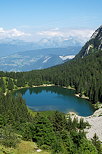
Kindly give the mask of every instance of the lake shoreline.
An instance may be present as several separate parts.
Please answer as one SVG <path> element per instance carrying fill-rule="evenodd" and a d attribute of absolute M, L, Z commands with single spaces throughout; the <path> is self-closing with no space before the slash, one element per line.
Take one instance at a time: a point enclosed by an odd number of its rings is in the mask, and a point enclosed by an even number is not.
<path fill-rule="evenodd" d="M 16 88 L 14 89 L 13 90 L 13 91 L 18 90 L 25 88 L 29 88 L 40 87 L 46 87 L 55 86 L 60 87 L 71 90 L 75 90 L 76 89 L 70 86 L 66 87 L 67 86 L 63 86 L 52 84 L 44 84 L 40 85 L 35 86 L 37 85 L 35 85 L 23 87 L 17 87 L 17 90 Z M 74 95 L 77 97 L 85 99 L 91 101 L 88 99 L 90 98 L 84 95 L 80 96 L 80 92 L 79 94 L 75 93 Z M 6 95 L 6 91 L 4 94 Z"/>
<path fill-rule="evenodd" d="M 47 87 L 56 86 L 53 84 L 45 84 L 37 86 L 33 85 L 32 87 L 30 86 L 22 87 L 18 87 L 12 90 L 13 91 L 20 90 L 21 89 L 30 88 L 43 87 Z M 6 96 L 6 91 L 5 94 Z"/>
<path fill-rule="evenodd" d="M 20 90 L 21 89 L 30 88 L 43 87 L 49 87 L 54 86 L 61 87 L 67 89 L 76 91 L 74 90 L 76 89 L 70 86 L 66 87 L 67 86 L 63 86 L 52 84 L 43 84 L 41 85 L 32 85 L 32 87 L 28 86 L 24 87 L 17 87 L 17 89 L 13 89 L 13 91 Z M 79 94 L 75 93 L 74 95 L 79 98 L 81 98 L 89 101 L 92 105 L 96 112 L 99 108 L 101 108 L 102 107 L 102 103 L 99 103 L 98 107 L 97 108 L 95 103 L 94 105 L 89 99 L 90 98 L 84 95 L 80 96 L 80 92 Z M 6 96 L 6 93 L 5 94 Z"/>
<path fill-rule="evenodd" d="M 86 128 L 85 130 L 87 138 L 89 139 L 93 138 L 94 134 L 96 133 L 99 138 L 99 139 L 102 143 L 102 108 L 99 109 L 94 112 L 95 113 L 90 116 L 85 117 L 77 115 L 77 113 L 73 112 L 69 112 L 68 115 L 70 115 L 73 120 L 75 116 L 77 118 L 78 118 L 79 121 L 82 117 L 83 119 L 83 120 L 88 122 L 91 126 L 90 128 Z"/>
<path fill-rule="evenodd" d="M 38 86 L 35 85 L 23 87 L 17 87 L 17 89 L 13 89 L 13 91 L 14 91 L 26 88 L 30 88 L 43 87 L 49 87 L 54 86 L 61 87 L 67 89 L 76 91 L 74 90 L 76 89 L 70 86 L 66 87 L 67 86 L 63 86 L 52 84 L 43 84 L 41 85 L 36 85 Z M 80 92 L 79 94 L 75 93 L 74 95 L 79 98 L 81 98 L 87 100 L 91 102 L 95 110 L 96 110 L 98 109 L 94 107 L 96 106 L 88 99 L 90 98 L 84 95 L 80 96 Z M 6 96 L 6 91 L 5 94 Z M 100 108 L 100 107 L 99 106 L 99 108 Z"/>
<path fill-rule="evenodd" d="M 23 91 L 26 91 L 28 88 L 28 90 L 33 91 L 33 87 L 34 88 L 36 89 L 34 91 L 38 90 L 36 88 L 44 87 L 42 88 L 41 89 L 45 88 L 43 89 L 46 89 L 46 87 L 53 87 L 51 89 L 55 88 L 54 89 L 54 92 L 56 88 L 57 89 L 61 88 L 63 92 L 64 91 L 65 91 L 66 94 L 64 95 L 68 96 L 70 94 L 73 96 L 76 101 L 72 102 L 75 104 L 78 104 L 75 102 L 79 102 L 82 101 L 83 103 L 82 102 L 81 105 L 82 107 L 84 102 L 87 102 L 85 103 L 87 104 L 83 109 L 84 111 L 80 111 L 78 111 L 78 109 L 74 111 L 76 111 L 79 112 L 80 115 L 84 116 L 92 115 L 95 110 L 94 109 L 91 103 L 85 100 L 86 99 L 81 100 L 83 99 L 77 99 L 76 95 L 75 97 L 75 92 L 74 88 L 70 87 L 67 87 L 63 86 L 65 87 L 55 85 L 53 84 L 45 84 L 41 85 L 37 86 L 39 85 L 35 86 L 34 84 L 32 87 L 27 87 L 27 86 L 23 88 L 24 87 L 21 87 L 17 89 L 14 90 L 19 92 L 20 89 L 27 89 Z M 74 108 L 73 104 L 71 110 L 70 107 L 68 107 L 70 112 L 72 109 L 73 108 Z M 68 110 L 64 112 L 62 109 L 62 113 L 63 112 L 66 114 Z M 86 106 L 90 106 L 91 108 L 90 110 L 89 107 L 87 108 Z M 85 112 L 85 109 L 87 111 Z M 80 114 L 80 113 L 81 112 L 83 113 Z M 69 102 L 70 104 L 70 99 Z M 67 89 L 65 90 L 63 89 Z"/>
<path fill-rule="evenodd" d="M 88 97 L 84 95 L 80 96 L 80 92 L 79 94 L 75 94 L 76 97 L 82 98 L 88 100 L 89 100 L 89 97 Z"/>

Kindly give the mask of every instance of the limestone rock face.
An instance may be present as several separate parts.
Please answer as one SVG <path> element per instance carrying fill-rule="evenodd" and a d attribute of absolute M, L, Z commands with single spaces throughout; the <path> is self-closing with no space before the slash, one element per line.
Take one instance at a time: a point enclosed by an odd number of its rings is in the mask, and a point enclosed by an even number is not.
<path fill-rule="evenodd" d="M 99 51 L 100 50 L 102 50 L 102 26 L 100 26 L 93 34 L 88 42 L 86 42 L 86 43 L 82 48 L 78 55 L 77 54 L 76 58 L 80 58 L 78 57 L 82 58 L 83 58 L 83 57 L 88 55 Z"/>

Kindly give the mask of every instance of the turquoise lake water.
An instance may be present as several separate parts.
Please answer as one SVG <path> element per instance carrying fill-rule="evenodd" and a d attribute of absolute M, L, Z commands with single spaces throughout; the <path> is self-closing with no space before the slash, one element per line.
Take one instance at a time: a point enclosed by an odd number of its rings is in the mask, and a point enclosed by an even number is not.
<path fill-rule="evenodd" d="M 74 94 L 75 94 L 75 91 L 73 90 L 71 90 L 60 87 L 52 86 L 54 87 L 43 87 L 27 88 L 21 89 L 15 92 L 17 95 L 17 93 L 21 93 L 23 98 L 25 99 L 26 103 L 27 106 L 31 109 L 35 111 L 40 111 L 57 110 L 65 113 L 72 112 L 76 112 L 78 115 L 83 116 L 87 116 L 92 115 L 95 110 L 94 109 L 90 102 L 84 99 L 76 97 Z"/>

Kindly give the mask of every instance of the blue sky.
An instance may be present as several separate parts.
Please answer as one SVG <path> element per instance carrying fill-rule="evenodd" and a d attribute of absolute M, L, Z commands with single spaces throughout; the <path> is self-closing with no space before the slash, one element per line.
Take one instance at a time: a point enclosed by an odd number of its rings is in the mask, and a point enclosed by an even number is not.
<path fill-rule="evenodd" d="M 20 32 L 23 32 L 29 34 L 25 36 L 29 36 L 34 33 L 36 38 L 40 37 L 41 32 L 54 30 L 54 33 L 57 29 L 57 32 L 64 31 L 68 31 L 68 29 L 95 29 L 99 27 L 102 23 L 102 0 L 0 0 L 0 25 L 6 33 L 14 28 Z"/>

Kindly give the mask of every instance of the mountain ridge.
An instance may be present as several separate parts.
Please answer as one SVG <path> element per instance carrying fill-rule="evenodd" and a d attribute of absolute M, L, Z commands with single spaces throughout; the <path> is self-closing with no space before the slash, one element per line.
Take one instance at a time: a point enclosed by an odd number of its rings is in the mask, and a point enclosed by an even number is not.
<path fill-rule="evenodd" d="M 17 39 L 8 39 L 10 38 L 4 39 L 0 39 L 0 57 L 1 57 L 13 54 L 17 52 L 23 52 L 29 50 L 34 50 L 48 48 L 68 48 L 70 46 L 74 46 L 72 47 L 76 46 L 74 47 L 78 46 L 82 47 L 83 44 L 84 43 L 79 40 L 76 40 L 76 38 L 72 38 L 66 39 L 62 37 L 54 37 L 52 38 L 44 38 L 39 41 L 35 42 L 31 41 L 33 42 L 29 42 Z"/>
<path fill-rule="evenodd" d="M 102 26 L 100 26 L 93 34 L 90 39 L 90 40 L 86 42 L 86 43 L 82 48 L 78 55 L 76 55 L 76 58 L 80 58 L 78 57 L 83 58 L 85 56 L 89 55 L 90 54 L 99 51 L 97 50 L 102 50 Z"/>
<path fill-rule="evenodd" d="M 44 49 L 30 50 L 22 52 L 14 53 L 16 54 L 11 54 L 10 56 L 2 57 L 0 59 L 0 70 L 3 71 L 29 71 L 35 69 L 42 69 L 50 67 L 63 63 L 67 60 L 74 58 L 74 57 L 78 52 L 80 48 L 80 47 L 76 46 L 78 47 L 59 48 L 48 48 Z"/>

